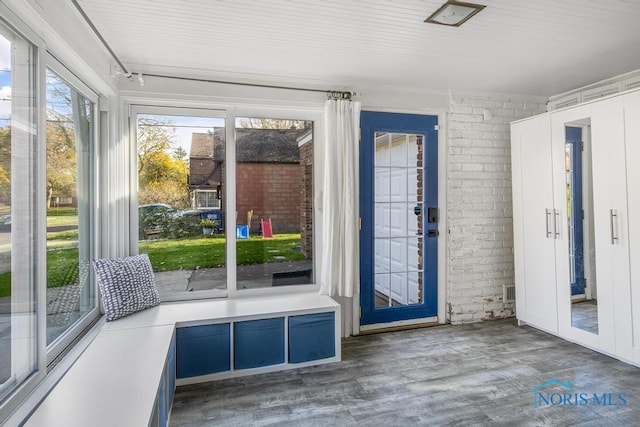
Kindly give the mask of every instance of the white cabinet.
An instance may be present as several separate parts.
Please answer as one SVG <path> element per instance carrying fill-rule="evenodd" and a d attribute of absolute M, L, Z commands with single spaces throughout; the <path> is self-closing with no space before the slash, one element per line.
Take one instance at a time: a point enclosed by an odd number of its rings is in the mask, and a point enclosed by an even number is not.
<path fill-rule="evenodd" d="M 514 249 L 517 319 L 533 326 L 631 363 L 640 364 L 640 192 L 633 190 L 640 180 L 640 92 L 632 92 L 512 123 L 512 146 Z M 594 328 L 584 327 L 578 307 L 593 307 Z M 582 271 L 585 292 L 577 296 L 573 289 L 578 269 Z M 581 131 L 582 145 L 569 144 L 569 128 Z M 575 173 L 575 155 L 580 157 L 579 175 Z M 580 197 L 571 191 L 580 191 Z M 583 222 L 576 222 L 579 215 Z M 580 150 L 576 155 L 571 150 Z"/>
<path fill-rule="evenodd" d="M 528 120 L 512 124 L 511 132 L 512 140 L 513 201 L 516 290 L 516 314 L 518 319 L 541 329 L 554 333 L 558 332 L 556 296 L 555 239 L 557 229 L 555 225 L 552 168 L 552 152 L 550 122 L 550 114 L 544 114 Z"/>
<path fill-rule="evenodd" d="M 596 274 L 598 285 L 599 342 L 596 344 L 598 349 L 626 358 L 620 351 L 621 336 L 626 334 L 627 325 L 617 325 L 614 320 L 616 310 L 623 310 L 623 305 L 627 305 L 629 285 L 629 240 L 626 224 L 628 220 L 627 211 L 627 185 L 625 173 L 625 150 L 623 105 L 624 97 L 617 97 L 593 103 L 592 111 L 593 187 L 594 243 L 596 250 Z"/>
<path fill-rule="evenodd" d="M 616 309 L 615 314 L 616 340 L 616 352 L 624 359 L 632 361 L 636 364 L 640 364 L 640 192 L 638 188 L 640 181 L 640 92 L 634 92 L 622 98 L 621 107 L 623 112 L 625 151 L 625 161 L 624 166 L 619 168 L 619 173 L 626 172 L 626 218 L 620 217 L 617 224 L 620 228 L 614 230 L 620 240 L 616 249 L 621 248 L 628 250 L 628 258 L 624 258 L 618 254 L 613 255 L 619 257 L 614 279 Z M 625 286 L 627 280 L 630 286 Z"/>
<path fill-rule="evenodd" d="M 615 338 L 613 292 L 613 276 L 618 274 L 615 256 L 623 256 L 619 252 L 623 250 L 622 239 L 617 240 L 615 245 L 611 245 L 611 220 L 614 224 L 616 233 L 620 232 L 619 221 L 627 207 L 622 200 L 626 191 L 624 175 L 618 172 L 624 171 L 624 146 L 622 118 L 618 98 L 592 103 L 552 113 L 551 118 L 552 139 L 556 152 L 565 156 L 567 148 L 565 144 L 567 127 L 581 127 L 583 139 L 580 150 L 589 149 L 590 155 L 584 158 L 584 174 L 588 176 L 589 185 L 585 184 L 582 197 L 586 201 L 583 216 L 589 219 L 590 228 L 589 239 L 589 254 L 585 254 L 583 262 L 593 273 L 588 282 L 597 283 L 597 296 L 593 299 L 597 309 L 596 330 L 577 327 L 575 318 L 579 305 L 572 301 L 571 290 L 570 264 L 569 207 L 571 202 L 567 202 L 567 171 L 557 184 L 558 194 L 556 205 L 564 205 L 560 217 L 565 228 L 563 235 L 559 237 L 563 252 L 557 259 L 556 267 L 558 271 L 557 290 L 559 335 L 609 354 L 615 354 Z M 561 166 L 565 171 L 570 168 L 566 164 Z M 562 173 L 557 168 L 556 177 Z"/>

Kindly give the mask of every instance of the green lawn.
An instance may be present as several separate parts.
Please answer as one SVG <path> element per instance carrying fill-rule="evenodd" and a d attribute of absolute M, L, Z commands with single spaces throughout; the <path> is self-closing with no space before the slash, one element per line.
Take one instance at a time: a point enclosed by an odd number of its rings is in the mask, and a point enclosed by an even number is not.
<path fill-rule="evenodd" d="M 78 241 L 78 232 L 77 228 L 72 230 L 63 231 L 55 232 L 47 232 L 47 241 Z"/>
<path fill-rule="evenodd" d="M 73 225 L 78 225 L 78 219 L 77 215 L 68 215 L 66 216 L 47 216 L 47 226 Z"/>
<path fill-rule="evenodd" d="M 0 297 L 3 297 L 10 296 L 11 292 L 11 274 L 12 273 L 8 272 L 6 273 L 0 274 Z"/>
<path fill-rule="evenodd" d="M 147 253 L 151 261 L 154 271 L 189 270 L 197 268 L 205 268 L 220 267 L 225 265 L 226 238 L 222 237 L 202 237 L 168 240 L 156 240 L 140 242 L 139 247 L 141 253 Z M 237 240 L 237 261 L 239 265 L 259 264 L 277 261 L 276 257 L 285 257 L 279 261 L 292 260 L 303 260 L 304 256 L 297 248 L 300 242 L 300 234 L 279 234 L 270 239 L 252 236 L 249 240 Z M 47 251 L 47 287 L 54 287 L 63 286 L 75 280 L 76 276 L 78 257 L 78 248 L 68 248 Z M 10 273 L 0 274 L 0 297 L 10 295 L 11 279 Z M 71 237 L 61 233 L 57 236 L 61 241 Z"/>
<path fill-rule="evenodd" d="M 174 240 L 150 241 L 140 242 L 139 247 L 141 253 L 147 253 L 152 263 L 154 271 L 172 271 L 170 270 L 220 267 L 225 265 L 225 237 L 199 237 Z M 305 256 L 300 252 L 293 249 L 300 244 L 300 234 L 280 234 L 271 239 L 263 239 L 259 237 L 251 237 L 249 240 L 237 240 L 237 263 L 242 265 L 268 263 L 274 261 L 276 256 L 282 256 L 289 260 L 302 260 Z"/>
<path fill-rule="evenodd" d="M 68 225 L 78 225 L 78 219 L 77 212 L 75 208 L 52 208 L 47 211 L 47 226 Z"/>
<path fill-rule="evenodd" d="M 49 208 L 47 211 L 47 215 L 50 216 L 64 216 L 77 215 L 77 209 L 74 207 L 60 207 L 58 208 Z"/>
<path fill-rule="evenodd" d="M 72 283 L 77 279 L 78 253 L 78 248 L 72 248 L 68 249 L 47 251 L 47 287 L 58 287 Z M 6 296 L 10 296 L 11 280 L 11 272 L 0 274 L 0 297 Z"/>

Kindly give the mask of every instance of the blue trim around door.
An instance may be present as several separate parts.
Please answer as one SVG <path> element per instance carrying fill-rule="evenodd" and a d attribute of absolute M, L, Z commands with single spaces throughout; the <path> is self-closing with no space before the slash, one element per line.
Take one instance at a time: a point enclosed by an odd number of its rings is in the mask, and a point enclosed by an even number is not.
<path fill-rule="evenodd" d="M 366 325 L 437 316 L 437 281 L 438 193 L 438 133 L 436 129 L 438 122 L 437 116 L 389 113 L 362 111 L 361 116 L 360 170 L 360 210 L 362 225 L 360 236 L 360 282 L 361 325 Z M 375 214 L 374 199 L 375 195 L 374 154 L 375 132 L 423 135 L 423 250 L 422 256 L 423 288 L 423 300 L 421 304 L 386 307 L 375 307 L 375 299 L 374 252 L 375 248 L 374 235 Z M 430 220 L 427 219 L 429 207 L 435 216 Z"/>

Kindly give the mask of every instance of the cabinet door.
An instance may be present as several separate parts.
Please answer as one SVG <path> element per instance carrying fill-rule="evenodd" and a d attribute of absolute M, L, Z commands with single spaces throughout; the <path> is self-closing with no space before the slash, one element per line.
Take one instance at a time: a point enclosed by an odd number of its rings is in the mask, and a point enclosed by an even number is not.
<path fill-rule="evenodd" d="M 572 339 L 575 332 L 572 320 L 572 297 L 571 292 L 572 280 L 571 276 L 572 260 L 570 254 L 571 239 L 569 227 L 569 216 L 571 212 L 571 202 L 568 197 L 570 177 L 569 171 L 572 167 L 568 156 L 567 137 L 567 128 L 582 128 L 581 134 L 583 141 L 588 138 L 591 120 L 591 105 L 585 105 L 551 113 L 551 129 L 552 167 L 554 191 L 553 197 L 554 208 L 553 215 L 555 250 L 555 265 L 558 332 L 560 336 Z M 590 170 L 584 174 L 591 174 L 590 161 L 589 165 L 583 164 L 583 169 Z M 581 144 L 573 148 L 582 150 Z M 587 199 L 587 194 L 582 194 L 582 199 Z M 585 187 L 585 192 L 591 191 Z"/>
<path fill-rule="evenodd" d="M 626 151 L 627 196 L 629 255 L 630 265 L 630 289 L 620 289 L 621 297 L 625 299 L 620 307 L 616 306 L 616 328 L 620 327 L 625 328 L 626 336 L 617 336 L 616 349 L 620 356 L 640 364 L 640 230 L 640 191 L 636 188 L 640 180 L 640 91 L 625 96 L 624 102 L 625 143 Z"/>
<path fill-rule="evenodd" d="M 176 337 L 175 332 L 169 349 L 167 360 L 166 374 L 167 390 L 167 417 L 171 411 L 175 393 L 176 373 Z"/>
<path fill-rule="evenodd" d="M 234 323 L 234 368 L 238 370 L 281 364 L 285 362 L 284 318 L 279 318 L 254 320 L 238 322 Z"/>
<path fill-rule="evenodd" d="M 166 375 L 163 373 L 156 401 L 157 405 L 157 412 L 158 426 L 162 427 L 166 427 L 168 424 L 168 416 L 169 410 L 167 406 L 167 401 L 166 397 L 167 391 L 167 386 Z"/>
<path fill-rule="evenodd" d="M 309 361 L 334 357 L 336 345 L 335 338 L 335 312 L 321 313 L 293 316 L 289 317 L 288 327 L 289 339 L 289 363 L 300 363 Z"/>
<path fill-rule="evenodd" d="M 597 289 L 598 335 L 594 342 L 585 341 L 588 337 L 574 336 L 579 342 L 591 345 L 602 351 L 616 353 L 616 341 L 620 341 L 630 332 L 630 326 L 614 324 L 615 311 L 628 303 L 629 275 L 629 263 L 627 223 L 627 194 L 625 164 L 624 117 L 622 105 L 623 97 L 617 97 L 593 103 L 591 107 L 591 129 L 594 235 Z"/>
<path fill-rule="evenodd" d="M 518 319 L 549 332 L 557 333 L 556 280 L 555 263 L 554 228 L 552 162 L 550 115 L 544 114 L 530 119 L 512 124 L 512 157 L 514 237 L 516 296 L 516 312 Z"/>
<path fill-rule="evenodd" d="M 217 324 L 176 328 L 176 377 L 181 379 L 230 370 L 230 324 Z"/>

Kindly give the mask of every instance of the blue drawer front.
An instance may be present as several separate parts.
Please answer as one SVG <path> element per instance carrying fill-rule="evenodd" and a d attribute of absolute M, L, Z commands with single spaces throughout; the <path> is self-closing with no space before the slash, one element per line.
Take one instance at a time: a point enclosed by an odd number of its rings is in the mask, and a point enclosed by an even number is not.
<path fill-rule="evenodd" d="M 175 332 L 171 342 L 167 363 L 167 372 L 166 372 L 168 388 L 168 393 L 167 400 L 168 402 L 167 409 L 169 412 L 172 406 L 175 392 L 176 366 L 176 337 Z"/>
<path fill-rule="evenodd" d="M 284 363 L 284 318 L 275 318 L 273 319 L 267 319 L 250 321 L 238 322 L 234 324 L 234 365 L 235 369 L 245 369 L 279 364 Z"/>
<path fill-rule="evenodd" d="M 167 424 L 169 411 L 167 407 L 167 386 L 166 375 L 163 375 L 160 386 L 157 398 L 158 412 L 159 426 L 166 426 Z"/>
<path fill-rule="evenodd" d="M 298 363 L 327 358 L 335 356 L 335 312 L 322 313 L 296 316 L 289 317 L 289 363 Z"/>
<path fill-rule="evenodd" d="M 230 370 L 230 324 L 214 324 L 208 325 L 178 328 L 176 332 L 177 338 L 176 361 L 176 378 L 186 378 Z"/>

